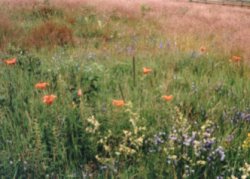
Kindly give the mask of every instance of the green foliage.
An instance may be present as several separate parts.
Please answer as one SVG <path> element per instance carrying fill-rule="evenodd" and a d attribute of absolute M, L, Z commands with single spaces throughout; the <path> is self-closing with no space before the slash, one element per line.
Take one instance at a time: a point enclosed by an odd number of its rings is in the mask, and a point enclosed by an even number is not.
<path fill-rule="evenodd" d="M 79 28 L 77 32 L 76 31 L 77 36 L 86 38 L 90 38 L 101 37 L 105 34 L 104 33 L 101 20 L 98 20 L 96 16 L 97 15 L 92 14 L 84 17 L 84 16 L 79 18 L 76 22 L 81 28 Z"/>

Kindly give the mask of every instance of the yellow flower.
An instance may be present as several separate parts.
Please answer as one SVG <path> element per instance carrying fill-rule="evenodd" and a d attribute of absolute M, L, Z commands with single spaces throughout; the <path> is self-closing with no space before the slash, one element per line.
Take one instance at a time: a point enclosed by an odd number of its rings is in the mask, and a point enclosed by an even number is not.
<path fill-rule="evenodd" d="M 245 150 L 246 149 L 250 148 L 250 132 L 249 134 L 248 132 L 247 137 L 243 142 L 242 146 Z"/>

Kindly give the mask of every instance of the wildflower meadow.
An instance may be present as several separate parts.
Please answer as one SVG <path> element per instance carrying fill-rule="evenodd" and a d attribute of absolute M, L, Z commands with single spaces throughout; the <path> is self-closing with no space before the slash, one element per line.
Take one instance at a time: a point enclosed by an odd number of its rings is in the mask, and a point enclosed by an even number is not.
<path fill-rule="evenodd" d="M 108 1 L 103 1 L 103 6 L 96 1 L 12 1 L 4 0 L 0 6 L 0 164 L 0 178 L 114 178 L 223 179 L 250 178 L 250 77 L 248 36 L 236 42 L 235 38 L 241 33 L 231 28 L 229 21 L 234 14 L 250 25 L 246 18 L 250 16 L 250 9 L 237 7 L 222 7 L 221 12 L 211 10 L 203 17 L 203 10 L 217 5 L 202 5 L 185 2 L 167 1 L 159 6 L 166 7 L 164 11 L 157 10 L 158 6 L 149 0 L 132 2 L 127 6 L 124 0 L 119 3 Z M 225 28 L 219 28 L 215 23 L 208 25 L 210 18 L 225 18 Z M 186 16 L 193 17 L 203 19 L 195 24 L 190 24 L 184 21 Z M 242 33 L 250 32 L 249 26 L 242 25 Z M 174 24 L 167 24 L 175 19 Z M 208 27 L 203 31 L 199 28 Z M 228 11 L 227 16 L 222 16 Z"/>

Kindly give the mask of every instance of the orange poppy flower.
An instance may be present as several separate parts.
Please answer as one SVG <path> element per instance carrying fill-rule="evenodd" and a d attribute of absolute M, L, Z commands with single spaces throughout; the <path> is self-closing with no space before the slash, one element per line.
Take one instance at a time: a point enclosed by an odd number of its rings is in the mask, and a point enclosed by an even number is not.
<path fill-rule="evenodd" d="M 35 86 L 36 89 L 46 89 L 47 86 L 49 86 L 49 83 L 45 82 L 39 82 L 41 83 L 37 83 Z"/>
<path fill-rule="evenodd" d="M 143 73 L 146 74 L 148 74 L 152 72 L 152 69 L 144 67 L 143 69 Z"/>
<path fill-rule="evenodd" d="M 173 95 L 165 95 L 161 97 L 163 98 L 163 99 L 167 101 L 171 101 L 173 99 Z"/>
<path fill-rule="evenodd" d="M 77 94 L 77 96 L 81 97 L 82 95 L 82 90 L 80 89 L 78 89 Z"/>
<path fill-rule="evenodd" d="M 125 104 L 124 100 L 112 100 L 112 102 L 113 106 L 120 107 L 124 106 Z"/>
<path fill-rule="evenodd" d="M 15 65 L 17 61 L 16 58 L 12 58 L 14 59 L 10 59 L 4 60 L 4 63 L 8 65 Z"/>
<path fill-rule="evenodd" d="M 200 46 L 200 52 L 204 53 L 206 51 L 206 47 L 202 46 L 201 48 Z"/>
<path fill-rule="evenodd" d="M 232 59 L 230 59 L 234 62 L 240 62 L 241 61 L 241 57 L 239 56 L 232 56 Z"/>
<path fill-rule="evenodd" d="M 58 96 L 56 96 L 52 94 L 53 95 L 47 95 L 43 96 L 43 103 L 48 104 L 46 105 L 51 105 L 57 97 Z"/>

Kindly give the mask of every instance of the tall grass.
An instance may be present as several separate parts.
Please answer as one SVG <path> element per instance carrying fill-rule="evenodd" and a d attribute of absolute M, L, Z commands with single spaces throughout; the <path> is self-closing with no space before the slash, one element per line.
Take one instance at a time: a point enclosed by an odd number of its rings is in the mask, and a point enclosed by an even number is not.
<path fill-rule="evenodd" d="M 116 11 L 108 16 L 98 14 L 90 8 L 83 8 L 78 14 L 62 10 L 54 11 L 52 6 L 49 11 L 35 11 L 43 14 L 34 16 L 34 10 L 28 10 L 20 16 L 12 16 L 13 20 L 21 20 L 26 23 L 17 23 L 20 28 L 25 27 L 23 41 L 19 44 L 9 43 L 0 54 L 1 64 L 0 81 L 1 85 L 0 94 L 0 176 L 7 178 L 63 178 L 67 177 L 88 178 L 202 178 L 228 178 L 249 176 L 249 165 L 250 139 L 249 132 L 250 96 L 249 68 L 242 57 L 239 61 L 231 59 L 231 54 L 214 52 L 212 47 L 202 50 L 181 43 L 179 38 L 162 36 L 157 24 L 145 19 L 152 9 L 143 10 L 143 21 L 137 22 L 135 18 L 121 16 Z M 202 45 L 198 42 L 194 42 L 192 37 L 183 40 L 198 47 Z M 46 102 L 43 96 L 52 95 L 57 97 L 50 103 Z M 6 64 L 6 59 L 17 58 L 16 64 L 10 65 Z M 36 84 L 42 82 L 49 83 L 42 89 L 37 89 Z M 26 44 L 28 37 L 34 37 L 33 46 Z M 142 70 L 146 67 L 152 70 L 147 73 Z M 174 97 L 166 100 L 161 96 L 172 96 Z M 113 100 L 123 101 L 117 106 Z M 67 33 L 61 33 L 61 29 L 66 29 Z M 241 55 L 238 50 L 234 55 Z M 74 38 L 74 47 L 71 43 Z M 207 41 L 208 47 L 211 42 Z"/>

